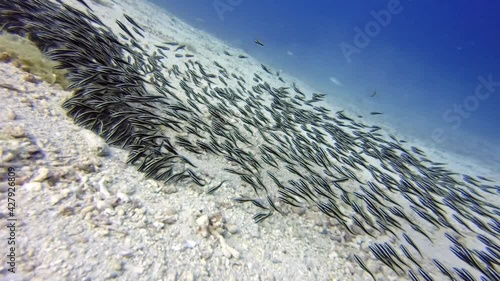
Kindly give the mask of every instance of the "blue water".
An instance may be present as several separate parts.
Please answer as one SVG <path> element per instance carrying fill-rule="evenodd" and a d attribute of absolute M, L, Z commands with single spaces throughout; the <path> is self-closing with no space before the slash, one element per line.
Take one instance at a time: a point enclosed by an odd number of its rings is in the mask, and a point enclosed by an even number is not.
<path fill-rule="evenodd" d="M 404 134 L 411 134 L 427 142 L 468 155 L 475 156 L 500 167 L 500 40 L 498 29 L 500 25 L 500 1 L 486 0 L 480 2 L 461 0 L 445 3 L 438 1 L 389 1 L 385 0 L 363 1 L 313 1 L 243 0 L 193 0 L 187 1 L 157 0 L 153 1 L 197 28 L 202 29 L 227 42 L 244 50 L 254 57 L 276 69 L 280 69 L 299 78 L 318 90 L 328 94 L 328 100 L 333 104 L 337 99 L 354 103 L 364 113 L 365 119 L 374 124 L 378 121 L 389 122 Z M 384 112 L 383 116 L 369 116 L 370 111 Z M 265 44 L 264 49 L 253 42 L 257 38 Z M 371 99 L 374 90 L 378 94 Z M 355 41 L 357 36 L 364 40 Z"/>

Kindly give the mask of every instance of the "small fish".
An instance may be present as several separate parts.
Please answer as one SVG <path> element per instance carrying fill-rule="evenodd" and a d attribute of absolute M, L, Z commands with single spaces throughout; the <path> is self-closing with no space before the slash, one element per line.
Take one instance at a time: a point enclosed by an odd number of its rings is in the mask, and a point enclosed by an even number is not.
<path fill-rule="evenodd" d="M 356 225 L 361 229 L 367 234 L 372 237 L 375 238 L 375 236 L 369 232 L 368 231 L 363 225 L 361 221 L 359 221 L 359 219 L 355 216 L 354 215 L 350 217 L 352 218 L 352 219 L 355 225 Z"/>
<path fill-rule="evenodd" d="M 452 214 L 452 217 L 458 222 L 462 225 L 466 227 L 466 228 L 472 232 L 474 232 L 474 230 L 466 223 L 456 215 L 454 214 Z"/>
<path fill-rule="evenodd" d="M 450 280 L 453 280 L 453 276 L 447 268 L 440 262 L 437 259 L 433 259 L 433 261 L 436 266 L 443 274 L 450 278 Z"/>
<path fill-rule="evenodd" d="M 277 191 L 280 195 L 280 197 L 278 199 L 284 203 L 288 204 L 295 207 L 300 208 L 303 206 L 299 205 L 300 203 L 297 199 L 292 196 L 291 196 L 286 193 L 281 189 Z M 326 212 L 324 211 L 320 208 L 321 211 Z M 294 201 L 292 202 L 291 200 L 293 200 Z M 296 203 L 293 203 L 294 202 L 296 202 Z M 321 208 L 321 205 L 320 206 Z"/>
<path fill-rule="evenodd" d="M 135 40 L 136 40 L 136 39 L 123 23 L 118 20 L 116 20 L 117 25 L 132 38 Z"/>
<path fill-rule="evenodd" d="M 421 267 L 419 263 L 417 261 L 411 254 L 407 248 L 403 245 L 401 243 L 400 248 L 401 250 L 406 257 L 419 267 Z"/>
<path fill-rule="evenodd" d="M 393 247 L 386 242 L 385 242 L 383 247 L 385 251 L 389 253 L 393 256 L 401 263 L 407 267 L 411 267 L 402 259 L 401 259 L 397 253 L 393 248 Z"/>
<path fill-rule="evenodd" d="M 279 213 L 283 215 L 283 214 L 275 205 L 273 201 L 269 195 L 267 197 L 268 202 L 272 209 L 273 209 Z"/>
<path fill-rule="evenodd" d="M 348 177 L 344 177 L 342 178 L 341 178 L 333 180 L 332 181 L 337 183 L 347 181 L 350 179 Z"/>
<path fill-rule="evenodd" d="M 412 270 L 408 270 L 408 275 L 412 281 L 419 281 L 419 280 L 416 276 L 414 272 Z"/>
<path fill-rule="evenodd" d="M 486 178 L 482 176 L 475 176 L 478 178 L 485 181 L 492 182 L 494 182 L 490 179 Z"/>
<path fill-rule="evenodd" d="M 4 28 L 6 27 L 9 22 L 7 20 L 7 23 L 6 21 L 4 25 L 3 23 L 3 25 L 0 29 L 0 32 L 3 32 Z"/>
<path fill-rule="evenodd" d="M 157 45 L 153 45 L 156 47 L 163 50 L 167 50 L 167 51 L 171 49 L 165 46 Z"/>
<path fill-rule="evenodd" d="M 243 59 L 247 58 L 247 56 L 243 55 L 239 55 L 238 58 Z"/>
<path fill-rule="evenodd" d="M 380 244 L 375 243 L 374 246 L 368 246 L 368 247 L 376 258 L 392 269 L 394 272 L 398 274 L 396 270 L 395 266 L 402 270 L 402 269 L 392 258 L 389 254 L 384 251 L 384 248 L 379 245 Z"/>
<path fill-rule="evenodd" d="M 422 277 L 424 277 L 424 280 L 427 281 L 433 281 L 434 279 L 425 271 L 421 268 L 418 268 L 418 270 Z"/>
<path fill-rule="evenodd" d="M 261 63 L 261 68 L 268 73 L 272 75 L 273 74 L 269 69 L 268 67 L 262 64 Z"/>
<path fill-rule="evenodd" d="M 421 252 L 420 251 L 420 250 L 412 239 L 407 234 L 403 232 L 403 237 L 406 241 L 409 244 L 419 253 L 421 257 L 423 257 Z"/>
<path fill-rule="evenodd" d="M 371 115 L 380 115 L 384 113 L 378 112 L 370 112 Z"/>
<path fill-rule="evenodd" d="M 470 281 L 474 281 L 476 280 L 467 270 L 463 268 L 461 269 L 454 267 L 453 269 L 457 275 L 459 275 L 462 279 L 463 280 Z M 482 280 L 484 280 L 483 278 Z"/>
<path fill-rule="evenodd" d="M 218 185 L 209 189 L 208 192 L 208 194 L 211 194 L 221 187 L 223 183 L 227 182 L 227 180 L 222 181 L 219 185 Z"/>
<path fill-rule="evenodd" d="M 195 172 L 190 169 L 187 169 L 187 171 L 192 180 L 198 185 L 200 186 L 204 186 L 205 184 L 203 180 L 204 179 L 202 179 L 194 173 Z"/>
<path fill-rule="evenodd" d="M 268 218 L 268 217 L 272 215 L 272 212 L 259 212 L 258 214 L 254 215 L 253 220 L 254 218 L 255 223 L 259 223 L 263 221 Z"/>
<path fill-rule="evenodd" d="M 264 47 L 264 44 L 260 41 L 257 39 L 255 41 L 256 45 L 257 44 L 263 47 Z"/>
<path fill-rule="evenodd" d="M 177 42 L 165 42 L 164 44 L 172 46 L 176 46 L 180 44 Z"/>
<path fill-rule="evenodd" d="M 371 96 L 372 97 L 374 97 L 377 93 L 375 90 Z"/>

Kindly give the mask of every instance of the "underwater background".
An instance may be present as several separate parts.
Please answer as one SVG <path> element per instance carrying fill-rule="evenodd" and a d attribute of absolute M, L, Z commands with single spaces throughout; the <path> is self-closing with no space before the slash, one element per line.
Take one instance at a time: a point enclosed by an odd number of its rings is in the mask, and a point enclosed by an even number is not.
<path fill-rule="evenodd" d="M 417 138 L 428 146 L 435 147 L 469 157 L 496 171 L 500 171 L 500 131 L 497 123 L 500 118 L 498 107 L 500 103 L 500 63 L 498 34 L 500 1 L 489 1 L 477 2 L 462 0 L 445 3 L 433 1 L 313 1 L 275 1 L 254 0 L 214 1 L 192 0 L 188 1 L 154 0 L 155 4 L 165 8 L 194 27 L 208 32 L 234 46 L 242 49 L 254 57 L 307 83 L 318 91 L 327 94 L 326 100 L 331 104 L 350 107 L 375 125 L 386 124 L 405 136 Z M 257 38 L 265 44 L 264 48 L 254 43 Z M 369 112 L 382 112 L 383 115 L 371 116 Z"/>
<path fill-rule="evenodd" d="M 499 155 L 496 121 L 500 75 L 495 68 L 495 3 L 474 12 L 464 3 L 461 8 L 420 4 L 392 0 L 363 4 L 322 4 L 273 2 L 238 0 L 156 2 L 160 7 L 143 0 L 0 0 L 0 80 L 1 116 L 0 157 L 17 174 L 7 179 L 20 187 L 19 213 L 12 211 L 9 216 L 23 218 L 23 234 L 19 236 L 22 247 L 9 251 L 27 263 L 8 280 L 97 280 L 116 278 L 127 280 L 363 280 L 500 280 Z M 9 274 L 5 267 L 0 268 L 0 279 Z M 476 25 L 466 23 L 472 17 Z"/>

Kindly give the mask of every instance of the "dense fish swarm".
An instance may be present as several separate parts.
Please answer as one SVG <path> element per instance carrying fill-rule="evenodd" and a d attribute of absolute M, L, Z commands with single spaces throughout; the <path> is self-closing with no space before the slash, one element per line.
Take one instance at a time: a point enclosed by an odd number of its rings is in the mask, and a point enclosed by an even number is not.
<path fill-rule="evenodd" d="M 264 65 L 262 77 L 256 73 L 243 77 L 215 61 L 210 65 L 202 65 L 185 45 L 170 41 L 157 46 L 152 53 L 139 43 L 145 31 L 129 15 L 116 22 L 123 32 L 117 35 L 89 10 L 85 12 L 58 1 L 36 0 L 0 0 L 0 25 L 3 31 L 27 37 L 63 69 L 67 70 L 73 96 L 62 104 L 76 123 L 97 133 L 110 144 L 120 146 L 130 151 L 128 162 L 137 166 L 147 177 L 170 183 L 190 180 L 213 193 L 226 181 L 208 185 L 200 164 L 200 159 L 229 163 L 224 170 L 243 186 L 250 187 L 235 201 L 252 203 L 260 210 L 253 219 L 260 223 L 276 212 L 281 213 L 291 206 L 318 210 L 335 220 L 349 233 L 362 232 L 374 238 L 387 234 L 395 238 L 388 242 L 380 241 L 369 246 L 373 256 L 401 276 L 407 276 L 412 280 L 443 280 L 444 276 L 453 280 L 499 280 L 500 251 L 499 186 L 481 176 L 458 175 L 446 169 L 443 163 L 432 162 L 418 147 L 408 147 L 394 137 L 384 137 L 379 127 L 367 125 L 351 118 L 341 111 L 332 114 L 329 109 L 316 105 L 325 95 L 314 93 L 310 96 Z M 449 245 L 445 247 L 459 259 L 439 260 L 421 244 L 431 244 L 440 239 Z M 375 279 L 374 275 L 359 256 L 353 253 L 352 258 Z M 243 54 L 237 59 L 247 59 Z"/>

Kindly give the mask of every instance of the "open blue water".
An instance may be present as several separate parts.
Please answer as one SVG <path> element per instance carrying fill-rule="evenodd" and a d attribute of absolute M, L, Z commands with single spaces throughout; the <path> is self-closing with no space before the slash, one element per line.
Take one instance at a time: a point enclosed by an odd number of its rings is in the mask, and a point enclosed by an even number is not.
<path fill-rule="evenodd" d="M 498 30 L 500 26 L 500 2 L 492 0 L 476 1 L 459 0 L 452 3 L 441 3 L 437 1 L 385 0 L 363 1 L 289 1 L 267 0 L 192 0 L 186 1 L 157 0 L 153 1 L 197 28 L 202 29 L 225 41 L 244 50 L 264 63 L 295 76 L 321 92 L 327 93 L 329 102 L 340 100 L 354 104 L 362 112 L 366 122 L 374 124 L 380 122 L 389 123 L 404 134 L 414 136 L 432 145 L 480 159 L 488 165 L 500 166 L 500 38 Z M 384 115 L 370 116 L 371 111 L 383 111 Z M 261 40 L 266 46 L 261 47 L 254 43 L 255 38 Z"/>

